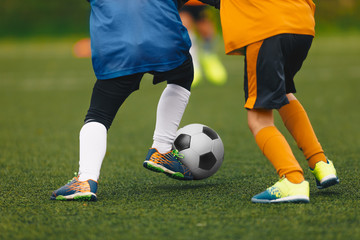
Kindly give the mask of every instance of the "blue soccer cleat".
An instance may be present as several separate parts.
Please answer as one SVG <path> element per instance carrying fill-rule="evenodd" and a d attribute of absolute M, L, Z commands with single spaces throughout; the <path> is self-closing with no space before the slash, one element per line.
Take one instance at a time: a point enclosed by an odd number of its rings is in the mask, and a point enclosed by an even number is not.
<path fill-rule="evenodd" d="M 318 189 L 323 189 L 334 185 L 339 183 L 339 180 L 336 173 L 336 169 L 335 169 L 333 164 L 332 161 L 328 160 L 327 159 L 327 163 L 321 161 L 317 163 L 316 164 L 314 169 L 309 168 L 311 169 L 310 170 L 314 175 L 316 180 L 316 184 Z"/>
<path fill-rule="evenodd" d="M 265 191 L 254 196 L 251 200 L 254 203 L 309 203 L 309 183 L 306 181 L 300 182 L 302 183 L 296 184 L 292 183 L 284 177 L 272 186 L 265 190 Z"/>
<path fill-rule="evenodd" d="M 144 167 L 150 170 L 163 173 L 172 178 L 180 180 L 193 180 L 193 177 L 189 169 L 177 159 L 181 157 L 176 149 L 164 154 L 159 153 L 156 148 L 151 148 L 148 153 L 146 159 L 143 164 Z"/>
<path fill-rule="evenodd" d="M 51 200 L 70 200 L 91 201 L 96 201 L 97 199 L 96 193 L 97 191 L 97 182 L 93 180 L 81 181 L 79 181 L 77 177 L 72 178 L 67 184 L 60 188 L 56 190 L 52 193 Z"/>

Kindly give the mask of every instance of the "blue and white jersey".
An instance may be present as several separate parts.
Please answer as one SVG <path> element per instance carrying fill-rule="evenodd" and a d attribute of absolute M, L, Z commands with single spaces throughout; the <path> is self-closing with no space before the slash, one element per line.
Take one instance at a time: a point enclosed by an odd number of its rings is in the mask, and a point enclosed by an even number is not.
<path fill-rule="evenodd" d="M 170 70 L 179 66 L 187 59 L 191 42 L 187 30 L 182 24 L 177 8 L 177 0 L 90 0 L 91 7 L 90 22 L 90 28 L 92 59 L 95 74 L 98 79 L 108 79 L 143 72 L 155 71 L 162 72 Z"/>

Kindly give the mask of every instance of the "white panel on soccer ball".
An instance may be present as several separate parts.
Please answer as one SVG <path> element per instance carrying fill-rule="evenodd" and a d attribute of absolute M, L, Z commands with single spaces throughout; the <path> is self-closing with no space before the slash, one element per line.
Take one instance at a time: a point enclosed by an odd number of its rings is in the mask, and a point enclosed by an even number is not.
<path fill-rule="evenodd" d="M 213 141 L 212 151 L 218 160 L 218 161 L 222 161 L 224 157 L 224 148 L 222 140 L 219 138 Z"/>
<path fill-rule="evenodd" d="M 177 135 L 180 135 L 181 133 L 185 133 L 189 135 L 195 135 L 197 133 L 201 133 L 204 125 L 200 124 L 189 124 L 191 125 L 187 125 L 182 128 L 181 128 L 177 131 Z"/>
<path fill-rule="evenodd" d="M 190 148 L 179 152 L 184 157 L 179 159 L 184 165 L 191 169 L 192 174 L 193 173 L 192 169 L 196 169 L 198 168 L 199 160 L 199 154 L 198 154 L 191 149 Z"/>
<path fill-rule="evenodd" d="M 204 154 L 211 151 L 212 149 L 212 140 L 206 135 L 202 133 L 198 133 L 200 134 L 193 135 L 191 138 L 190 147 L 191 148 L 200 155 L 200 154 Z"/>

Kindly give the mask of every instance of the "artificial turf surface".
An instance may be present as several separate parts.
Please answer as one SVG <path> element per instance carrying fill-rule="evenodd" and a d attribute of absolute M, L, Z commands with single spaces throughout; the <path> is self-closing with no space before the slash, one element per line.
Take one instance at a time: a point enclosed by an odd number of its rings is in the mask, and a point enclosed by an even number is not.
<path fill-rule="evenodd" d="M 88 107 L 94 79 L 90 59 L 77 59 L 72 56 L 71 49 L 74 39 L 0 40 L 0 239 L 328 239 L 360 239 L 360 190 L 360 139 L 360 94 L 360 35 L 345 36 L 320 36 L 315 39 L 309 55 L 300 72 L 296 77 L 297 95 L 307 110 L 319 139 L 328 157 L 333 160 L 341 182 L 336 186 L 321 191 L 316 189 L 314 178 L 307 169 L 306 161 L 276 115 L 276 123 L 287 138 L 310 183 L 310 204 L 290 204 L 268 205 L 254 204 L 250 202 L 251 197 L 277 181 L 275 171 L 257 147 L 247 127 L 242 86 L 243 70 L 243 57 L 226 56 L 219 50 L 222 59 L 228 71 L 229 79 L 225 86 L 217 87 L 205 81 L 193 90 L 181 127 L 190 123 L 203 123 L 215 129 L 221 136 L 225 146 L 225 157 L 223 165 L 215 175 L 205 180 L 188 182 L 181 182 L 144 169 L 142 163 L 152 142 L 156 105 L 165 83 L 152 86 L 150 75 L 145 77 L 139 90 L 128 99 L 120 110 L 109 132 L 107 154 L 102 166 L 97 202 L 66 202 L 49 200 L 52 191 L 65 184 L 78 168 L 78 134 Z"/>

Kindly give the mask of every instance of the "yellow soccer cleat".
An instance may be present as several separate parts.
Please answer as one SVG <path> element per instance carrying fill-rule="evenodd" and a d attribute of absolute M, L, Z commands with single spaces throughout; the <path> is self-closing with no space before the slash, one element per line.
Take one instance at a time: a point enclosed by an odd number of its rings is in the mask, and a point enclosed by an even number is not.
<path fill-rule="evenodd" d="M 327 159 L 327 163 L 321 161 L 317 163 L 316 164 L 314 169 L 309 168 L 311 169 L 310 170 L 314 175 L 316 180 L 316 184 L 318 189 L 323 189 L 334 185 L 339 183 L 339 180 L 336 173 L 336 169 L 335 169 L 333 164 L 332 161 L 328 160 Z"/>
<path fill-rule="evenodd" d="M 286 202 L 295 203 L 309 203 L 309 184 L 306 180 L 298 184 L 294 184 L 289 181 L 284 177 L 272 186 L 267 189 L 263 192 L 254 196 L 251 200 L 254 203 L 288 203 Z"/>

